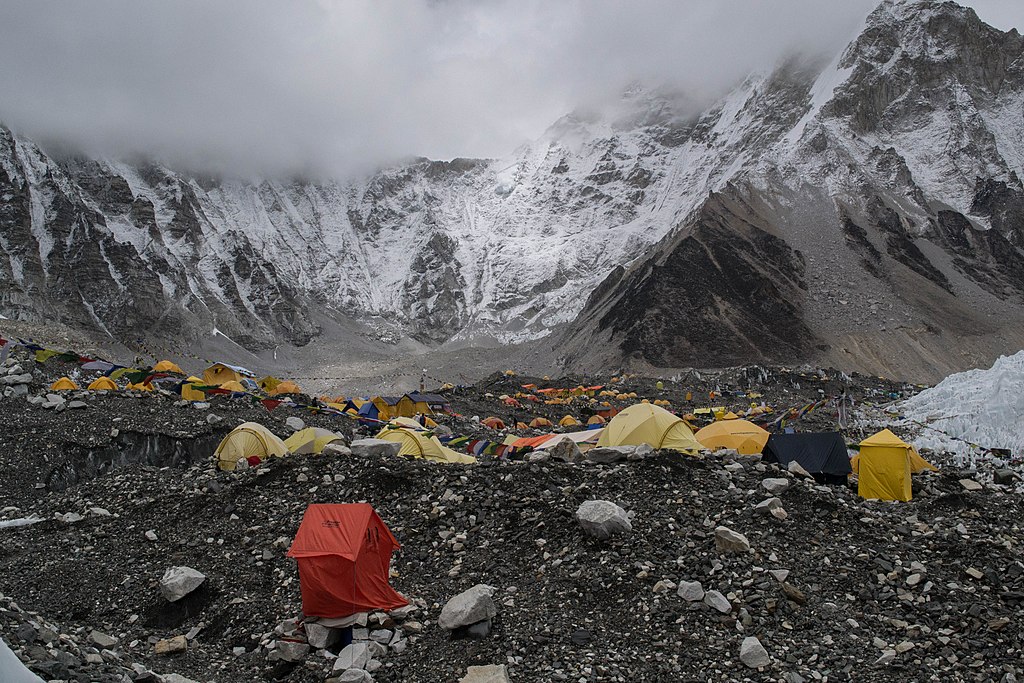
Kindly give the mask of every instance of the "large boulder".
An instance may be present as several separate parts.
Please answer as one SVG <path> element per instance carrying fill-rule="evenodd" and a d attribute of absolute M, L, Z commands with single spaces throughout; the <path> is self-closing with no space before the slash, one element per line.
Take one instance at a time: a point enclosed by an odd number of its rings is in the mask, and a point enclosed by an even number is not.
<path fill-rule="evenodd" d="M 167 569 L 160 580 L 160 589 L 163 596 L 170 602 L 175 602 L 183 598 L 195 590 L 206 580 L 206 576 L 193 568 L 185 566 L 178 566 Z"/>
<path fill-rule="evenodd" d="M 309 654 L 310 646 L 306 643 L 294 641 L 278 640 L 269 654 L 268 659 L 275 661 L 279 660 L 289 662 L 297 662 L 302 660 Z"/>
<path fill-rule="evenodd" d="M 347 456 L 352 455 L 352 450 L 341 441 L 326 444 L 323 448 L 322 454 L 326 456 Z"/>
<path fill-rule="evenodd" d="M 352 441 L 349 447 L 353 456 L 364 457 L 375 457 L 379 456 L 388 457 L 392 457 L 397 456 L 401 448 L 401 443 L 380 439 L 367 438 Z"/>
<path fill-rule="evenodd" d="M 304 626 L 307 641 L 312 648 L 318 649 L 324 649 L 336 643 L 340 639 L 341 631 L 316 622 L 306 622 Z"/>
<path fill-rule="evenodd" d="M 558 460 L 573 463 L 583 461 L 583 455 L 578 446 L 575 442 L 568 438 L 562 438 L 552 446 L 545 449 L 553 460 Z"/>
<path fill-rule="evenodd" d="M 715 528 L 715 539 L 716 547 L 720 553 L 745 552 L 750 549 L 750 543 L 744 535 L 734 531 L 724 526 L 720 526 Z"/>
<path fill-rule="evenodd" d="M 348 645 L 342 649 L 335 661 L 333 668 L 334 671 L 343 671 L 351 669 L 365 669 L 372 658 L 372 652 L 369 644 L 362 642 L 357 642 Z"/>
<path fill-rule="evenodd" d="M 305 428 L 305 424 L 303 420 L 296 416 L 289 416 L 285 421 L 286 426 L 294 432 L 300 431 Z"/>
<path fill-rule="evenodd" d="M 625 510 L 613 502 L 601 500 L 590 500 L 580 505 L 576 512 L 576 517 L 586 533 L 591 537 L 600 540 L 606 540 L 620 534 L 632 533 L 632 526 Z"/>
<path fill-rule="evenodd" d="M 449 600 L 442 609 L 437 623 L 443 628 L 450 631 L 493 618 L 497 613 L 497 608 L 492 597 L 496 589 L 488 585 L 478 584 Z"/>
<path fill-rule="evenodd" d="M 585 459 L 590 462 L 601 464 L 610 464 L 626 460 L 632 454 L 636 451 L 637 446 L 612 446 L 608 447 L 599 447 L 591 449 L 585 454 Z"/>
<path fill-rule="evenodd" d="M 467 670 L 467 674 L 460 679 L 459 683 L 509 683 L 509 679 L 506 666 L 504 665 L 485 665 L 481 666 L 469 666 Z"/>

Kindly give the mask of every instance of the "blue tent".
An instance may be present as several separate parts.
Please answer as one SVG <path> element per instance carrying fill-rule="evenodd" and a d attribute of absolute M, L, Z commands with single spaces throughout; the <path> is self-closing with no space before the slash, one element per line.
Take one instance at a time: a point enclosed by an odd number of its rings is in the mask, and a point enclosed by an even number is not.
<path fill-rule="evenodd" d="M 358 412 L 361 424 L 374 424 L 379 418 L 379 411 L 376 405 L 371 401 L 367 401 L 359 408 Z"/>

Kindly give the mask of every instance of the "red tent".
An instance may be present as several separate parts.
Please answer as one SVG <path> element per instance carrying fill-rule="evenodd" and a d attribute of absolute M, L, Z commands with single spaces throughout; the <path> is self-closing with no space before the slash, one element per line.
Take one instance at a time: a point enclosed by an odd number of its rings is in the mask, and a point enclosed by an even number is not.
<path fill-rule="evenodd" d="M 409 603 L 389 585 L 391 555 L 400 545 L 385 524 L 369 504 L 313 504 L 308 506 L 287 556 L 297 558 L 301 588 L 303 613 L 308 616 L 336 618 L 373 610 L 392 610 Z"/>

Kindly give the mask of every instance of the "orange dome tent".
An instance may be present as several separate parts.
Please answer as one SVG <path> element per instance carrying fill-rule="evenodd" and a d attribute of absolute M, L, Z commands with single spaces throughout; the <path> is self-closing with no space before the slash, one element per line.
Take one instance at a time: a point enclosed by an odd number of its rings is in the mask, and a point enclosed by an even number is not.
<path fill-rule="evenodd" d="M 183 370 L 178 365 L 171 361 L 167 360 L 160 360 L 153 368 L 153 372 L 164 373 L 185 374 Z"/>
<path fill-rule="evenodd" d="M 530 427 L 535 428 L 543 428 L 552 427 L 553 423 L 549 419 L 542 417 L 537 417 L 532 420 L 529 424 Z"/>
<path fill-rule="evenodd" d="M 75 390 L 80 389 L 78 385 L 68 377 L 64 376 L 52 383 L 49 389 L 56 391 L 60 391 Z"/>
<path fill-rule="evenodd" d="M 220 388 L 226 390 L 233 392 L 239 392 L 243 393 L 247 390 L 240 382 L 232 380 L 224 383 L 220 385 Z"/>
<path fill-rule="evenodd" d="M 492 429 L 499 430 L 504 429 L 505 425 L 503 421 L 496 417 L 491 416 L 483 419 L 481 423 Z"/>
<path fill-rule="evenodd" d="M 752 455 L 761 453 L 770 435 L 766 430 L 746 420 L 729 418 L 712 423 L 697 431 L 695 437 L 704 446 L 712 450 L 723 448 L 732 449 L 743 455 Z"/>
<path fill-rule="evenodd" d="M 111 391 L 118 390 L 119 388 L 116 383 L 108 377 L 104 376 L 96 379 L 88 385 L 87 389 L 91 391 Z"/>
<path fill-rule="evenodd" d="M 274 389 L 269 392 L 271 395 L 288 394 L 298 394 L 302 393 L 300 388 L 294 381 L 286 380 L 279 383 Z"/>

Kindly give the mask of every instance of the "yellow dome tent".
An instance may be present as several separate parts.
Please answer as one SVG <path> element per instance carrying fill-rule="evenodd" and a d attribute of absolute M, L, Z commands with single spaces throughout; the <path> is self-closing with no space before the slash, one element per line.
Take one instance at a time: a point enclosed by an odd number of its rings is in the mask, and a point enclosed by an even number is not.
<path fill-rule="evenodd" d="M 203 376 L 204 383 L 209 386 L 219 386 L 230 381 L 240 382 L 244 375 L 234 368 L 223 363 L 215 363 L 204 371 Z"/>
<path fill-rule="evenodd" d="M 542 417 L 537 417 L 532 420 L 529 424 L 530 427 L 539 429 L 553 426 L 553 423 L 549 419 Z"/>
<path fill-rule="evenodd" d="M 219 444 L 214 454 L 217 459 L 219 469 L 226 471 L 234 471 L 238 459 L 246 459 L 250 457 L 257 457 L 262 461 L 272 456 L 281 457 L 288 453 L 288 448 L 285 443 L 266 428 L 258 423 L 246 422 L 233 429 Z"/>
<path fill-rule="evenodd" d="M 57 391 L 75 390 L 80 389 L 78 385 L 68 377 L 64 376 L 52 383 L 49 389 Z"/>
<path fill-rule="evenodd" d="M 259 380 L 259 387 L 264 391 L 270 393 L 274 391 L 283 381 L 273 376 L 268 375 Z"/>
<path fill-rule="evenodd" d="M 283 441 L 291 454 L 321 454 L 325 446 L 331 443 L 337 443 L 344 444 L 343 437 L 335 433 L 325 429 L 314 427 L 308 427 L 294 433 Z"/>
<path fill-rule="evenodd" d="M 196 402 L 205 400 L 205 396 L 204 392 L 200 391 L 195 388 L 196 385 L 203 385 L 203 380 L 195 376 L 191 376 L 181 385 L 181 394 L 183 399 Z"/>
<path fill-rule="evenodd" d="M 657 449 L 667 449 L 695 455 L 703 446 L 695 439 L 691 430 L 682 419 L 662 408 L 651 404 L 635 404 L 619 412 L 602 431 L 597 446 L 637 445 L 648 444 Z"/>
<path fill-rule="evenodd" d="M 770 435 L 767 431 L 749 421 L 738 419 L 726 419 L 712 423 L 702 428 L 695 434 L 695 438 L 704 446 L 709 449 L 714 450 L 723 448 L 732 449 L 743 455 L 752 455 L 761 453 Z"/>
<path fill-rule="evenodd" d="M 236 381 L 229 381 L 221 384 L 219 388 L 233 392 L 246 392 L 245 388 L 240 382 Z"/>
<path fill-rule="evenodd" d="M 129 383 L 126 388 L 127 390 L 142 391 L 152 392 L 154 389 L 153 385 L 149 383 Z"/>
<path fill-rule="evenodd" d="M 115 382 L 108 377 L 104 376 L 94 380 L 88 385 L 87 389 L 91 391 L 112 391 L 120 389 Z"/>
<path fill-rule="evenodd" d="M 850 460 L 853 472 L 858 474 L 858 495 L 864 498 L 875 498 L 885 500 L 909 501 L 912 497 L 911 475 L 927 469 L 936 470 L 938 469 L 923 459 L 912 446 L 903 441 L 888 429 L 884 429 L 860 442 L 860 453 Z"/>
<path fill-rule="evenodd" d="M 588 425 L 594 425 L 596 424 L 601 425 L 606 424 L 605 418 L 600 415 L 596 414 L 590 417 L 587 422 Z"/>
<path fill-rule="evenodd" d="M 173 362 L 168 360 L 160 360 L 153 368 L 153 372 L 164 373 L 172 373 L 184 375 L 184 371 L 179 366 Z"/>
<path fill-rule="evenodd" d="M 390 425 L 385 427 L 377 434 L 376 438 L 394 442 L 401 444 L 399 454 L 444 463 L 451 463 L 472 464 L 477 461 L 474 457 L 457 452 L 444 446 L 437 438 L 422 431 L 418 423 L 413 422 L 415 426 L 406 422 L 393 421 Z"/>
<path fill-rule="evenodd" d="M 567 414 L 559 422 L 559 426 L 565 427 L 568 426 L 577 426 L 581 424 L 574 416 Z"/>

